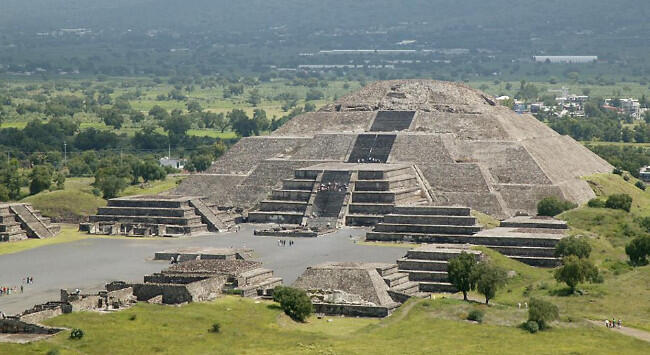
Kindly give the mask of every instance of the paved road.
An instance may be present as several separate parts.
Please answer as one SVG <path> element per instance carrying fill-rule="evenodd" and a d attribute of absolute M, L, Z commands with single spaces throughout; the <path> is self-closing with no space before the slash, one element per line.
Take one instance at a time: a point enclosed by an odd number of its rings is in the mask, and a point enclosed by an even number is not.
<path fill-rule="evenodd" d="M 141 282 L 144 275 L 159 271 L 167 266 L 167 261 L 152 261 L 155 251 L 185 247 L 251 247 L 267 268 L 273 269 L 275 274 L 284 278 L 285 284 L 290 284 L 309 266 L 328 261 L 357 261 L 394 262 L 405 254 L 406 249 L 398 247 L 379 247 L 356 244 L 349 236 L 359 237 L 364 231 L 359 229 L 343 229 L 334 234 L 315 238 L 294 238 L 295 244 L 291 247 L 277 247 L 277 238 L 253 236 L 253 226 L 243 224 L 241 230 L 235 233 L 208 234 L 190 238 L 174 239 L 142 240 L 130 238 L 118 239 L 90 239 L 42 247 L 14 254 L 0 256 L 0 286 L 20 285 L 22 278 L 28 275 L 34 278 L 34 284 L 24 286 L 26 292 L 0 297 L 0 309 L 8 314 L 15 314 L 40 303 L 58 299 L 61 288 L 80 288 L 85 292 L 102 289 L 105 283 L 116 280 Z"/>

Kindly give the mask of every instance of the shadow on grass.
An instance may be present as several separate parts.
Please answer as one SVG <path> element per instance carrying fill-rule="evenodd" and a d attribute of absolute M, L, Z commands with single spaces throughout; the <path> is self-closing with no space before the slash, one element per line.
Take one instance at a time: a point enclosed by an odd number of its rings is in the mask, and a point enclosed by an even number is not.
<path fill-rule="evenodd" d="M 273 303 L 275 304 L 270 304 L 266 306 L 268 308 L 266 309 L 272 310 L 283 311 L 283 310 L 280 306 L 280 305 Z"/>

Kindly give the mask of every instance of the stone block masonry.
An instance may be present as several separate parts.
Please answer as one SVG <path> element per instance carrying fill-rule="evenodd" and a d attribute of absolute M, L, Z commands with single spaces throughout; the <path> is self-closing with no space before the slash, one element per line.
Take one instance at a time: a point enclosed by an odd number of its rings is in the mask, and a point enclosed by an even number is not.
<path fill-rule="evenodd" d="M 29 238 L 47 238 L 55 236 L 60 230 L 60 226 L 51 223 L 50 219 L 42 216 L 39 211 L 35 210 L 30 204 L 20 203 L 10 203 L 6 204 L 0 203 L 0 242 L 17 241 Z"/>

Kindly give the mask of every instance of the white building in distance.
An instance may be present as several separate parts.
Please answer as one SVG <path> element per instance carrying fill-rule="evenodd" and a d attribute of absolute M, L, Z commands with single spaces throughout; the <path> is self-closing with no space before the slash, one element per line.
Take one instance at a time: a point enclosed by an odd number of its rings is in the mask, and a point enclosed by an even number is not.
<path fill-rule="evenodd" d="M 592 63 L 598 60 L 598 56 L 533 56 L 533 61 L 545 63 L 545 62 L 554 63 L 580 63 L 578 64 L 587 63 Z"/>

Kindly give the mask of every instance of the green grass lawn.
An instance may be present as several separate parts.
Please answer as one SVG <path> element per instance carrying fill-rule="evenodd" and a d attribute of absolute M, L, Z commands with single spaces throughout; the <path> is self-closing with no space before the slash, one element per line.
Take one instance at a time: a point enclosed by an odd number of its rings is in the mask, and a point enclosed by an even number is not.
<path fill-rule="evenodd" d="M 10 254 L 49 245 L 72 242 L 92 237 L 90 234 L 78 232 L 78 225 L 62 225 L 61 232 L 54 237 L 43 239 L 30 239 L 17 242 L 0 243 L 0 255 Z"/>
<path fill-rule="evenodd" d="M 152 195 L 162 193 L 170 190 L 176 187 L 186 176 L 171 176 L 161 181 L 154 181 L 146 184 L 138 185 L 132 185 L 128 187 L 120 193 L 120 196 L 145 195 Z"/>
<path fill-rule="evenodd" d="M 179 307 L 139 304 L 129 310 L 108 314 L 84 312 L 65 315 L 46 321 L 47 325 L 84 329 L 85 337 L 80 340 L 69 340 L 69 330 L 43 341 L 25 345 L 2 344 L 0 350 L 13 354 L 45 353 L 56 348 L 62 354 L 105 354 L 109 351 L 115 354 L 296 354 L 309 353 L 332 354 L 405 354 L 444 353 L 466 354 L 577 353 L 584 354 L 612 352 L 630 354 L 643 354 L 650 350 L 650 344 L 602 328 L 583 324 L 558 324 L 551 330 L 532 335 L 512 325 L 502 325 L 500 320 L 506 317 L 516 324 L 526 317 L 520 312 L 513 313 L 497 307 L 487 309 L 485 324 L 476 324 L 461 320 L 468 305 L 456 300 L 421 300 L 409 302 L 392 316 L 382 320 L 354 318 L 326 317 L 322 319 L 310 318 L 307 324 L 298 324 L 287 318 L 275 304 L 228 296 L 209 303 L 195 303 Z M 220 324 L 221 332 L 212 334 L 209 330 L 216 321 Z"/>

